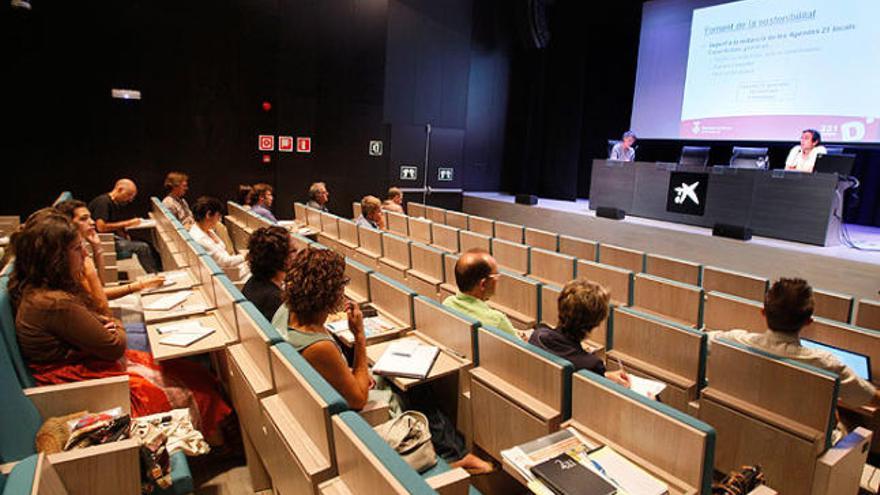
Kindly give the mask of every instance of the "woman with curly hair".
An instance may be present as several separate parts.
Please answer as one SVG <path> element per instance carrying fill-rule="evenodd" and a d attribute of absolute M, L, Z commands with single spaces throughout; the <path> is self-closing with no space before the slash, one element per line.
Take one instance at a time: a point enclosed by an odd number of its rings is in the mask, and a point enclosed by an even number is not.
<path fill-rule="evenodd" d="M 270 320 L 281 305 L 281 293 L 286 269 L 295 250 L 289 233 L 285 228 L 278 226 L 258 228 L 249 238 L 247 260 L 252 275 L 242 289 L 243 295 L 254 304 L 265 317 Z"/>
<path fill-rule="evenodd" d="M 295 255 L 286 276 L 283 294 L 284 304 L 289 311 L 287 340 L 345 399 L 351 409 L 360 410 L 367 404 L 371 389 L 376 383 L 370 373 L 366 351 L 363 316 L 358 306 L 344 300 L 344 288 L 349 281 L 345 274 L 345 263 L 342 256 L 330 250 L 309 248 L 301 250 Z M 405 401 L 428 417 L 435 450 L 455 467 L 462 467 L 472 474 L 483 474 L 493 471 L 493 465 L 466 451 L 463 439 L 431 400 L 430 394 L 404 397 Z M 349 329 L 354 337 L 354 351 L 351 367 L 346 361 L 341 349 L 325 327 L 327 316 L 343 309 L 347 312 Z"/>
<path fill-rule="evenodd" d="M 64 215 L 54 210 L 44 209 L 33 214 L 11 241 L 16 258 L 9 284 L 9 290 L 15 311 L 15 328 L 21 353 L 38 385 L 46 385 L 128 375 L 133 417 L 168 411 L 175 408 L 188 407 L 194 423 L 212 444 L 221 444 L 220 423 L 233 412 L 220 395 L 215 381 L 207 370 L 193 362 L 179 359 L 156 364 L 148 353 L 126 349 L 126 333 L 122 324 L 105 314 L 80 281 L 87 253 L 78 228 Z"/>

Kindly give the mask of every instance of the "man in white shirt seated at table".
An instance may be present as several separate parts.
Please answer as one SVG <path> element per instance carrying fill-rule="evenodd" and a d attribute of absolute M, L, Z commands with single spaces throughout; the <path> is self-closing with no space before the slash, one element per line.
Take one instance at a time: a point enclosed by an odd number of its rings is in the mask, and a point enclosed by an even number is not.
<path fill-rule="evenodd" d="M 816 158 L 819 154 L 827 154 L 827 149 L 821 145 L 821 135 L 816 129 L 805 129 L 802 133 L 799 145 L 794 146 L 791 150 L 785 162 L 785 170 L 812 173 L 815 164 Z"/>
<path fill-rule="evenodd" d="M 637 138 L 634 132 L 628 131 L 623 134 L 622 139 L 613 146 L 610 153 L 609 160 L 620 161 L 625 161 L 629 162 L 634 161 L 635 154 L 635 150 L 633 146 Z"/>
<path fill-rule="evenodd" d="M 716 331 L 708 332 L 710 344 L 719 338 L 742 344 L 759 349 L 779 357 L 790 359 L 835 373 L 840 377 L 839 400 L 852 407 L 869 406 L 875 407 L 880 406 L 880 394 L 874 385 L 858 376 L 851 368 L 827 351 L 808 348 L 802 345 L 799 337 L 801 329 L 811 324 L 814 307 L 813 290 L 805 280 L 782 278 L 775 282 L 765 296 L 763 315 L 765 316 L 768 329 L 761 334 L 742 330 Z M 839 426 L 835 441 L 846 432 Z"/>

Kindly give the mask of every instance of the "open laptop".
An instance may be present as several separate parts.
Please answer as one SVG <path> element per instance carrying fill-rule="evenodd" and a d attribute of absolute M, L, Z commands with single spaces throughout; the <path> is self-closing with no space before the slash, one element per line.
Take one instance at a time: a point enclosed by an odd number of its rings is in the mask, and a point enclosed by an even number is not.
<path fill-rule="evenodd" d="M 807 339 L 801 338 L 801 345 L 808 348 L 822 350 L 829 352 L 839 359 L 842 363 L 849 367 L 860 377 L 871 382 L 871 365 L 869 356 L 857 353 L 826 344 Z"/>
<path fill-rule="evenodd" d="M 842 177 L 849 176 L 852 170 L 855 159 L 855 155 L 849 154 L 821 154 L 816 157 L 814 169 L 815 173 L 836 173 Z"/>

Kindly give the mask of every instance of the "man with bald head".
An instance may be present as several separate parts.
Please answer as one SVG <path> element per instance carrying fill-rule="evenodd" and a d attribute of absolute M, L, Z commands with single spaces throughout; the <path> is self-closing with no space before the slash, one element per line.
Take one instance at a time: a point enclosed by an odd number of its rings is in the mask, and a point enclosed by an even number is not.
<path fill-rule="evenodd" d="M 126 229 L 140 224 L 140 218 L 126 217 L 123 207 L 131 203 L 137 195 L 137 186 L 132 180 L 125 178 L 117 181 L 112 191 L 98 196 L 89 203 L 88 208 L 96 224 L 96 230 L 100 233 L 113 233 L 117 255 L 124 258 L 132 253 L 136 254 L 139 261 L 146 272 L 155 273 L 161 270 L 161 261 L 154 248 L 145 242 L 132 240 Z"/>
<path fill-rule="evenodd" d="M 455 277 L 459 292 L 454 296 L 449 297 L 442 303 L 447 307 L 457 310 L 480 321 L 482 324 L 495 327 L 517 337 L 516 331 L 507 316 L 503 313 L 490 307 L 487 302 L 494 294 L 500 274 L 495 259 L 486 251 L 479 249 L 472 249 L 461 255 L 455 266 Z"/>

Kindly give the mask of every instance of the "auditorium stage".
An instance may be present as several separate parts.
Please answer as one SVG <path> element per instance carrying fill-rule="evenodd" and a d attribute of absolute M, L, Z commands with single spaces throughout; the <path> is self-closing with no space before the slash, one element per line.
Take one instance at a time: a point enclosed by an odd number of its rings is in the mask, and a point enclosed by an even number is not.
<path fill-rule="evenodd" d="M 760 237 L 745 242 L 712 236 L 712 229 L 629 216 L 619 221 L 596 217 L 595 212 L 590 210 L 588 200 L 569 201 L 542 199 L 534 206 L 516 204 L 512 195 L 489 192 L 466 192 L 463 199 L 463 209 L 466 213 L 617 245 L 663 255 L 677 257 L 709 265 L 751 273 L 773 279 L 782 276 L 798 276 L 807 279 L 814 287 L 853 295 L 859 298 L 880 299 L 880 253 L 850 248 L 843 245 L 823 247 Z M 859 246 L 880 250 L 880 228 L 848 225 L 851 237 Z"/>

